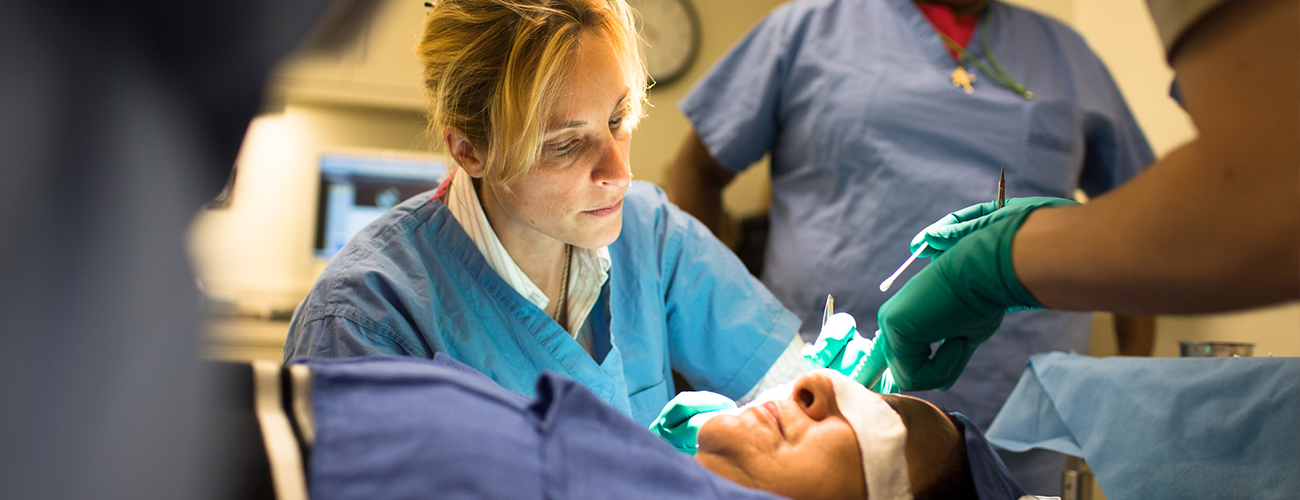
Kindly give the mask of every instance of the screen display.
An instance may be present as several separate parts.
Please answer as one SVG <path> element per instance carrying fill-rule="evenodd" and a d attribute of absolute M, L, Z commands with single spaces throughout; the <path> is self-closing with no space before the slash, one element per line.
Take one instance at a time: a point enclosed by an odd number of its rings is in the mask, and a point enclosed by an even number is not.
<path fill-rule="evenodd" d="M 388 155 L 333 154 L 322 156 L 320 163 L 320 186 L 315 244 L 315 253 L 318 257 L 328 259 L 338 252 L 354 235 L 395 205 L 416 195 L 436 188 L 447 171 L 446 162 L 436 158 L 417 158 Z"/>

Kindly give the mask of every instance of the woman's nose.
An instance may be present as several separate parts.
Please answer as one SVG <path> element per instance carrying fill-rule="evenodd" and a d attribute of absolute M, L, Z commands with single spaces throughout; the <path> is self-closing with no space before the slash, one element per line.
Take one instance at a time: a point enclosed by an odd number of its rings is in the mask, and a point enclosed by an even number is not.
<path fill-rule="evenodd" d="M 632 178 L 627 149 L 625 145 L 616 140 L 605 140 L 603 150 L 599 162 L 593 173 L 593 180 L 599 184 L 622 188 L 627 186 Z"/>
<path fill-rule="evenodd" d="M 835 406 L 835 395 L 832 382 L 826 377 L 815 374 L 810 374 L 802 377 L 796 382 L 791 396 L 802 411 L 811 419 L 819 421 L 830 416 Z"/>

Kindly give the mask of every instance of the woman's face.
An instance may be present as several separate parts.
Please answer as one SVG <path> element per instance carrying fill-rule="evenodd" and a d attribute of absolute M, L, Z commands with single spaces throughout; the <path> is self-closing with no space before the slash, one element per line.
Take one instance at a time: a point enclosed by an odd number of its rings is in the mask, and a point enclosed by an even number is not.
<path fill-rule="evenodd" d="M 740 484 L 780 494 L 797 500 L 831 498 L 866 498 L 866 490 L 861 453 L 855 432 L 838 407 L 832 381 L 822 374 L 811 372 L 797 378 L 789 398 L 751 406 L 737 416 L 719 416 L 707 421 L 698 434 L 696 459 L 705 467 Z M 924 400 L 902 395 L 880 396 L 898 413 L 908 431 L 904 456 L 894 459 L 906 460 L 913 490 L 917 491 L 939 479 L 936 474 L 952 469 L 952 464 L 942 463 L 953 458 L 962 440 L 961 435 L 945 413 Z"/>
<path fill-rule="evenodd" d="M 546 128 L 540 161 L 507 190 L 489 183 L 483 185 L 484 208 L 499 237 L 529 244 L 543 244 L 552 239 L 584 248 L 598 248 L 614 242 L 621 232 L 622 202 L 631 178 L 629 155 L 630 142 L 629 89 L 622 67 L 612 45 L 604 35 L 592 32 L 583 35 L 571 66 L 573 70 L 562 79 Z"/>

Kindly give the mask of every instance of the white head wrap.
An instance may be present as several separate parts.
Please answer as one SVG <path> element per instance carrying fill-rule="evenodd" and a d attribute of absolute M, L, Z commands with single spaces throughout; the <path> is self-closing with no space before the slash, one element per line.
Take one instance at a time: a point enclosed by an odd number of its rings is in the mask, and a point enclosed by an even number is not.
<path fill-rule="evenodd" d="M 828 369 L 820 369 L 815 371 L 828 377 L 833 383 L 838 408 L 853 428 L 860 448 L 865 479 L 869 498 L 873 500 L 912 500 L 911 488 L 904 451 L 907 431 L 899 414 L 878 395 L 836 371 Z"/>

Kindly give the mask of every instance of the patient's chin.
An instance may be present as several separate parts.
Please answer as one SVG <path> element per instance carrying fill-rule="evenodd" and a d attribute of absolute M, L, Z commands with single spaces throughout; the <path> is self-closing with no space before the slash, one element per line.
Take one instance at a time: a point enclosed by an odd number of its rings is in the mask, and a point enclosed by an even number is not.
<path fill-rule="evenodd" d="M 734 462 L 725 456 L 712 453 L 705 451 L 700 451 L 695 455 L 694 459 L 705 468 L 731 481 L 746 487 L 757 487 L 754 483 L 752 478 L 747 474 Z"/>
<path fill-rule="evenodd" d="M 700 452 L 722 455 L 735 455 L 747 440 L 747 436 L 752 436 L 752 431 L 746 430 L 746 424 L 739 416 L 729 415 L 720 415 L 709 420 L 702 425 L 697 435 L 697 444 Z"/>

